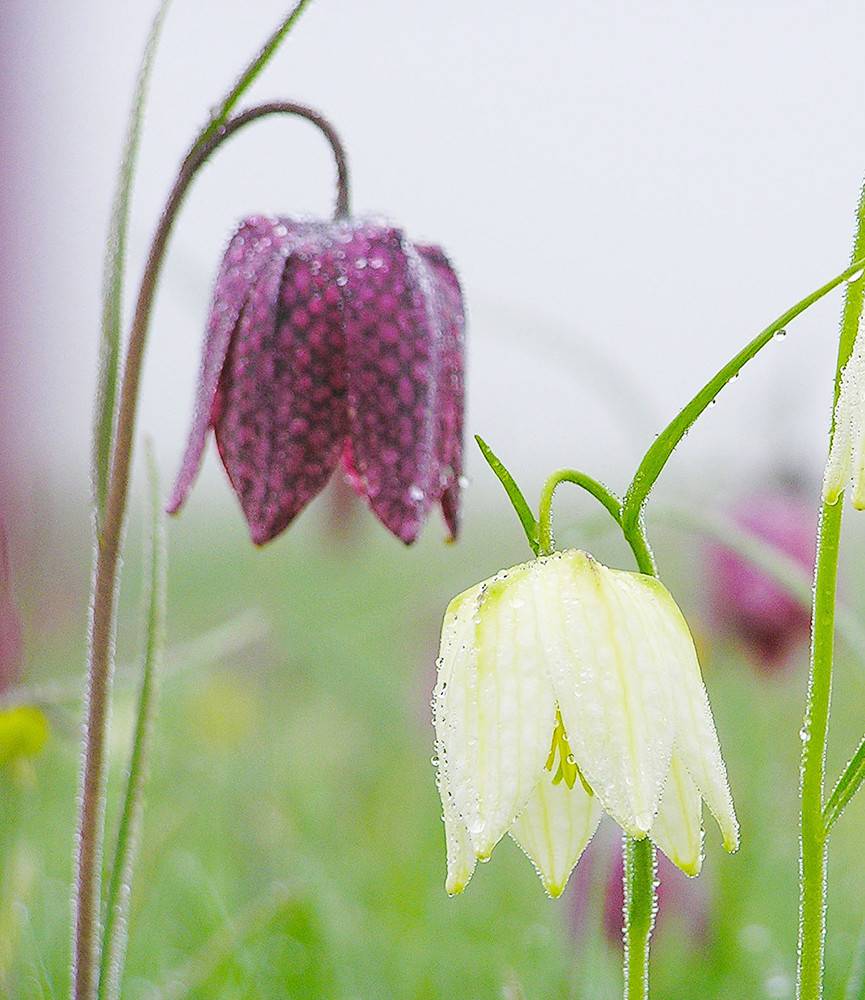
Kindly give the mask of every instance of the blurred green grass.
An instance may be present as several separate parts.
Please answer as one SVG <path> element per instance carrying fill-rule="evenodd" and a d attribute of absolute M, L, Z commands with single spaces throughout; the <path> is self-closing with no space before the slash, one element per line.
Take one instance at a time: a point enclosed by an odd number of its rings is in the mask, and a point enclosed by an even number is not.
<path fill-rule="evenodd" d="M 526 558 L 517 522 L 504 516 L 471 525 L 459 546 L 444 546 L 438 526 L 430 524 L 421 543 L 408 551 L 365 520 L 365 532 L 354 542 L 326 537 L 321 521 L 310 515 L 264 551 L 249 546 L 238 516 L 203 516 L 201 507 L 170 527 L 169 645 L 195 636 L 249 609 L 260 609 L 269 626 L 266 638 L 212 664 L 169 672 L 163 678 L 141 858 L 134 892 L 125 997 L 258 998 L 494 998 L 505 997 L 602 999 L 620 996 L 620 953 L 602 934 L 600 906 L 591 907 L 587 932 L 576 938 L 567 917 L 575 885 L 557 902 L 547 900 L 530 865 L 506 839 L 458 900 L 444 896 L 444 840 L 434 779 L 429 705 L 440 617 L 450 596 L 503 566 Z M 707 816 L 707 864 L 701 882 L 712 897 L 708 937 L 696 945 L 680 921 L 664 922 L 653 948 L 653 995 L 661 999 L 792 997 L 795 970 L 798 738 L 805 681 L 805 650 L 784 676 L 761 677 L 734 648 L 708 643 L 705 672 L 741 821 L 744 846 L 735 857 L 724 856 L 711 818 Z M 53 739 L 31 768 L 0 772 L 0 982 L 7 998 L 62 998 L 67 988 L 72 837 L 78 757 L 78 710 L 53 715 Z M 832 845 L 827 998 L 841 997 L 865 910 L 865 798 L 840 820 Z M 865 726 L 865 665 L 843 653 L 838 668 L 829 774 L 836 776 Z M 667 580 L 700 634 L 699 543 L 659 532 L 658 555 Z M 31 682 L 67 676 L 84 661 L 84 621 L 30 648 Z M 139 641 L 137 532 L 132 529 L 121 601 L 119 660 L 134 659 Z M 119 686 L 113 719 L 109 851 L 132 720 L 134 687 Z M 619 543 L 576 525 L 560 541 L 586 545 L 616 565 L 630 566 Z M 190 977 L 189 988 L 164 992 L 178 972 Z M 85 536 L 80 551 L 81 585 L 87 585 Z"/>

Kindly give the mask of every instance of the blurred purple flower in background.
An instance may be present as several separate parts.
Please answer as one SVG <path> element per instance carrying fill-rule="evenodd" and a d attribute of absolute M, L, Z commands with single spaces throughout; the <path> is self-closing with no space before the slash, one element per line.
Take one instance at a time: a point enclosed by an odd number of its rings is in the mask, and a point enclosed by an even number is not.
<path fill-rule="evenodd" d="M 742 556 L 721 545 L 714 544 L 708 552 L 708 579 L 713 615 L 721 629 L 738 637 L 762 668 L 772 672 L 784 666 L 793 648 L 808 636 L 810 627 L 810 612 L 761 570 Z M 731 512 L 732 519 L 738 526 L 800 565 L 809 574 L 814 570 L 816 513 L 796 492 L 781 490 L 756 494 L 738 503 Z"/>
<path fill-rule="evenodd" d="M 22 638 L 20 617 L 13 601 L 11 586 L 11 573 L 6 532 L 2 518 L 0 518 L 0 696 L 20 680 L 22 656 Z"/>
<path fill-rule="evenodd" d="M 167 509 L 173 513 L 183 505 L 198 471 L 208 431 L 212 426 L 222 460 L 245 514 L 253 541 L 261 545 L 279 534 L 323 487 L 339 464 L 382 523 L 406 544 L 415 541 L 431 505 L 440 503 L 451 537 L 457 535 L 462 461 L 464 313 L 459 280 L 439 248 L 413 244 L 397 229 L 366 221 L 315 222 L 255 216 L 245 221 L 231 240 L 218 277 L 206 339 L 193 424 L 183 463 Z"/>
<path fill-rule="evenodd" d="M 603 897 L 601 905 L 604 935 L 613 946 L 620 948 L 622 941 L 624 895 L 622 843 L 619 836 L 599 836 L 588 847 L 575 871 L 568 897 L 570 925 L 578 938 L 588 932 L 588 921 L 594 911 L 591 907 L 592 885 L 596 883 L 602 887 Z M 710 925 L 710 901 L 709 884 L 705 878 L 690 878 L 683 873 L 661 852 L 657 852 L 657 911 L 655 927 L 660 933 L 671 923 L 678 923 L 695 946 L 706 943 Z"/>

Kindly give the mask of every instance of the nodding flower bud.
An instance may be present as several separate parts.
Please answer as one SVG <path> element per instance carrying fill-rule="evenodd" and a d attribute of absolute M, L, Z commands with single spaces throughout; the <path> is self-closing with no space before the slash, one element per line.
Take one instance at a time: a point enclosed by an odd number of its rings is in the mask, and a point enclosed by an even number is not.
<path fill-rule="evenodd" d="M 509 832 L 534 864 L 549 895 L 558 897 L 605 812 L 634 838 L 650 837 L 672 862 L 689 875 L 698 874 L 702 860 L 702 805 L 705 800 L 718 823 L 726 850 L 737 849 L 738 827 L 712 716 L 690 632 L 672 596 L 658 580 L 641 574 L 608 569 L 580 550 L 568 550 L 513 567 L 452 600 L 445 617 L 434 699 L 438 785 L 443 808 L 447 854 L 447 892 L 462 892 L 478 861 L 487 859 L 503 835 Z"/>
<path fill-rule="evenodd" d="M 339 466 L 385 527 L 407 544 L 415 540 L 432 505 L 439 502 L 451 537 L 457 536 L 462 469 L 464 314 L 460 283 L 441 249 L 411 242 L 401 231 L 383 223 L 343 219 L 327 222 L 257 216 L 244 221 L 231 240 L 218 275 L 205 344 L 194 417 L 185 456 L 167 509 L 173 513 L 183 505 L 197 473 L 208 433 L 212 427 L 221 458 L 248 522 L 253 542 L 262 544 L 277 536 L 322 488 Z"/>
<path fill-rule="evenodd" d="M 838 398 L 833 415 L 833 434 L 829 459 L 826 467 L 823 488 L 824 502 L 831 504 L 836 503 L 848 485 L 852 486 L 852 503 L 857 510 L 865 509 L 865 341 L 860 325 L 849 360 L 843 370 Z"/>

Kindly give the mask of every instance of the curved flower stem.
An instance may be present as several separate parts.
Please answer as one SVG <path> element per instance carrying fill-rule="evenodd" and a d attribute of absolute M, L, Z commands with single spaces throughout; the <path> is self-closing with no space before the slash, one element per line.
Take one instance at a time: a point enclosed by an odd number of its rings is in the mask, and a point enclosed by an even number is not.
<path fill-rule="evenodd" d="M 699 416 L 714 401 L 718 394 L 740 371 L 758 353 L 795 318 L 842 283 L 865 267 L 865 247 L 861 247 L 850 266 L 778 317 L 739 352 L 701 389 L 656 438 L 642 460 L 625 495 L 623 517 L 623 523 L 633 525 L 639 518 L 650 492 L 666 463 L 679 443 Z"/>
<path fill-rule="evenodd" d="M 552 527 L 552 503 L 555 492 L 559 485 L 566 482 L 579 486 L 593 496 L 606 508 L 617 524 L 621 524 L 622 503 L 620 499 L 606 487 L 589 475 L 573 469 L 561 469 L 550 475 L 543 488 L 539 505 L 538 530 L 539 555 L 548 555 L 552 553 L 554 546 Z"/>
<path fill-rule="evenodd" d="M 100 917 L 101 873 L 104 833 L 105 752 L 112 673 L 119 557 L 125 519 L 142 367 L 155 291 L 173 225 L 193 179 L 217 148 L 239 130 L 262 117 L 278 114 L 298 115 L 316 124 L 329 141 L 336 159 L 338 174 L 337 217 L 348 212 L 348 180 L 344 150 L 332 126 L 315 111 L 296 103 L 274 102 L 252 108 L 226 121 L 204 141 L 197 139 L 184 160 L 153 237 L 136 304 L 123 373 L 104 519 L 98 537 L 92 592 L 86 714 L 80 785 L 74 900 L 73 987 L 74 1000 L 93 1000 L 97 976 L 97 945 Z"/>
<path fill-rule="evenodd" d="M 823 816 L 823 802 L 833 663 L 838 559 L 844 500 L 832 505 L 821 503 L 818 530 L 818 547 L 815 567 L 813 617 L 809 680 L 804 720 L 801 771 L 800 904 L 797 995 L 800 1000 L 818 1000 L 822 995 L 826 896 L 827 832 Z M 859 327 L 865 295 L 864 277 L 849 284 L 846 291 L 836 367 L 830 445 L 835 432 L 834 413 L 840 391 L 842 371 L 852 352 Z M 865 252 L 865 189 L 863 185 L 857 212 L 857 229 L 852 256 L 858 260 Z"/>

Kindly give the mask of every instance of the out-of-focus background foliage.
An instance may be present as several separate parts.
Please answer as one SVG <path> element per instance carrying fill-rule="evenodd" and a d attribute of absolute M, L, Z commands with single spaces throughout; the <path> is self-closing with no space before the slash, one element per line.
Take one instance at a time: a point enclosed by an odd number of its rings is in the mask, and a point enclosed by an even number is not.
<path fill-rule="evenodd" d="M 459 266 L 469 302 L 469 431 L 485 434 L 533 498 L 548 470 L 578 464 L 620 488 L 653 435 L 702 381 L 754 332 L 845 264 L 865 154 L 863 11 L 856 4 L 595 5 L 411 4 L 317 0 L 252 95 L 296 98 L 322 107 L 342 130 L 352 161 L 356 210 L 386 212 L 417 236 L 443 242 Z M 170 533 L 169 634 L 124 997 L 605 998 L 619 995 L 619 946 L 615 938 L 615 831 L 602 832 L 562 901 L 548 902 L 528 862 L 506 841 L 459 900 L 444 897 L 443 835 L 433 777 L 429 704 L 440 615 L 452 594 L 527 554 L 516 519 L 472 448 L 462 542 L 446 547 L 434 522 L 414 549 L 403 550 L 353 501 L 332 490 L 269 548 L 254 551 L 212 450 L 199 490 Z M 124 121 L 150 5 L 10 3 L 2 5 L 0 244 L 0 501 L 10 537 L 14 593 L 24 621 L 24 686 L 46 703 L 51 735 L 41 755 L 0 765 L 0 996 L 63 997 L 68 953 L 69 892 L 88 577 L 87 450 L 97 330 L 101 248 Z M 662 872 L 662 911 L 652 962 L 656 997 L 792 997 L 795 957 L 798 750 L 807 656 L 797 629 L 780 664 L 768 662 L 731 623 L 705 537 L 669 514 L 672 503 L 709 517 L 796 489 L 815 508 L 826 431 L 838 296 L 811 311 L 722 397 L 670 466 L 648 518 L 662 571 L 696 631 L 742 825 L 743 849 L 725 857 L 709 824 L 705 873 L 695 882 Z M 269 123 L 230 146 L 202 177 L 181 220 L 162 281 L 141 423 L 155 434 L 165 480 L 175 470 L 189 413 L 209 284 L 230 226 L 247 211 L 326 212 L 334 178 L 321 143 L 299 124 Z M 245 6 L 175 0 L 158 57 L 135 202 L 130 278 L 133 285 L 173 168 L 204 113 L 284 9 L 276 0 Z M 832 851 L 827 997 L 841 997 L 865 914 L 864 805 L 857 801 L 838 825 Z M 117 789 L 128 751 L 139 639 L 140 502 L 135 498 L 121 602 L 118 685 L 112 728 L 112 788 Z M 836 775 L 862 733 L 865 645 L 841 644 L 828 773 Z M 558 538 L 626 568 L 630 557 L 582 498 L 560 496 Z M 843 600 L 855 624 L 865 613 L 859 589 L 864 527 L 850 515 L 843 561 Z"/>

